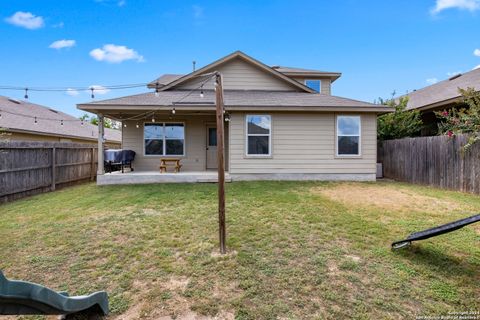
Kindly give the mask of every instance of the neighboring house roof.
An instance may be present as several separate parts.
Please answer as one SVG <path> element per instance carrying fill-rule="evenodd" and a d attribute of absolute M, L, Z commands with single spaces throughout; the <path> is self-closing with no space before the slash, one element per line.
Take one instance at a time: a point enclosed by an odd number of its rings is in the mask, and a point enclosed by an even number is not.
<path fill-rule="evenodd" d="M 153 85 L 154 89 L 155 87 L 158 82 L 159 86 L 164 86 L 184 76 L 183 74 L 164 74 L 155 80 L 150 83 L 149 82 L 149 86 Z"/>
<path fill-rule="evenodd" d="M 390 111 L 391 108 L 380 105 L 334 96 L 323 94 L 314 94 L 302 92 L 280 91 L 264 91 L 224 90 L 224 103 L 227 110 L 258 109 L 274 108 L 279 111 L 289 111 L 290 106 L 293 110 L 302 110 L 302 107 L 311 109 L 320 108 L 325 109 L 325 111 L 343 108 L 353 108 L 356 110 L 377 112 Z M 157 97 L 154 93 L 146 93 L 129 96 L 77 105 L 79 108 L 85 110 L 100 110 L 104 107 L 115 107 L 127 109 L 161 107 L 166 107 L 170 108 L 175 107 L 179 109 L 184 108 L 203 110 L 207 106 L 214 108 L 215 95 L 213 90 L 205 90 L 203 99 L 198 94 L 194 94 L 184 97 L 191 91 L 185 90 L 172 90 L 170 91 L 160 91 Z M 175 102 L 182 100 L 179 104 Z"/>
<path fill-rule="evenodd" d="M 161 91 L 167 90 L 175 86 L 185 82 L 197 76 L 211 71 L 215 71 L 215 68 L 234 59 L 239 58 L 274 76 L 275 77 L 282 80 L 298 90 L 298 91 L 305 92 L 315 93 L 314 90 L 299 82 L 295 80 L 259 61 L 251 57 L 240 51 L 235 51 L 233 53 L 215 61 L 212 63 L 193 72 L 183 76 L 160 88 Z M 148 88 L 155 88 L 157 79 L 148 84 Z"/>
<path fill-rule="evenodd" d="M 79 119 L 65 113 L 43 106 L 25 101 L 17 100 L 2 96 L 0 96 L 0 128 L 5 128 L 13 132 L 23 132 L 32 134 L 49 135 L 70 138 L 92 140 L 97 140 L 98 134 L 98 127 L 92 124 L 86 122 L 82 125 Z M 121 133 L 119 130 L 105 129 L 105 138 L 107 141 L 121 143 Z M 37 124 L 34 123 L 35 119 L 31 117 L 37 117 Z M 60 124 L 63 119 L 63 125 Z"/>
<path fill-rule="evenodd" d="M 299 68 L 280 66 L 272 66 L 272 68 L 288 76 L 296 76 L 309 77 L 307 76 L 316 77 L 328 77 L 332 79 L 332 82 L 339 78 L 342 74 L 338 72 L 332 72 L 324 71 L 309 69 Z"/>
<path fill-rule="evenodd" d="M 480 91 L 480 68 L 465 73 L 454 76 L 448 79 L 429 86 L 412 92 L 406 95 L 409 99 L 407 109 L 415 109 L 426 110 L 435 108 L 439 108 L 446 105 L 460 101 L 461 97 L 458 88 L 465 89 L 470 87 Z"/>

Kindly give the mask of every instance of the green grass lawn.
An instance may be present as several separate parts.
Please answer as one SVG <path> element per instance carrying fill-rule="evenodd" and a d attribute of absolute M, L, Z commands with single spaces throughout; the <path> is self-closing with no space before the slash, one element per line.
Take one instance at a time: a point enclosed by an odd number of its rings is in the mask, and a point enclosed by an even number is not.
<path fill-rule="evenodd" d="M 480 196 L 397 183 L 238 182 L 227 184 L 227 243 L 229 252 L 225 257 L 218 254 L 216 184 L 183 184 L 98 187 L 88 184 L 28 198 L 0 206 L 0 267 L 9 278 L 33 281 L 76 295 L 104 289 L 109 293 L 112 314 L 108 317 L 126 319 L 170 317 L 180 319 L 201 315 L 229 319 L 395 319 L 473 310 L 480 311 L 480 225 L 472 225 L 452 233 L 416 243 L 408 249 L 392 252 L 389 243 L 413 232 L 480 212 Z"/>

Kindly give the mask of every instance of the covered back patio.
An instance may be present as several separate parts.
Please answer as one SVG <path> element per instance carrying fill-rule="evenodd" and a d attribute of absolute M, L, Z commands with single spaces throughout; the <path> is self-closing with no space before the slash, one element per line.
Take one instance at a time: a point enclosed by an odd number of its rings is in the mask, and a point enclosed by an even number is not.
<path fill-rule="evenodd" d="M 173 172 L 161 173 L 158 171 L 128 171 L 124 173 L 118 171 L 109 173 L 97 176 L 97 185 L 104 185 L 127 184 L 140 184 L 163 183 L 214 183 L 218 182 L 217 171 L 190 171 L 174 173 Z M 228 173 L 225 173 L 225 182 L 231 182 L 231 179 Z"/>
<path fill-rule="evenodd" d="M 174 107 L 158 107 L 140 110 L 135 108 L 127 110 L 126 108 L 103 110 L 99 108 L 95 112 L 101 119 L 106 117 L 122 122 L 122 149 L 135 151 L 135 157 L 132 163 L 133 171 L 126 169 L 123 173 L 118 171 L 110 173 L 105 172 L 103 152 L 103 141 L 99 139 L 99 160 L 97 176 L 98 185 L 119 184 L 162 183 L 183 182 L 217 182 L 217 129 L 214 105 L 208 108 L 212 110 L 205 110 L 205 106 L 193 109 L 182 106 Z M 228 121 L 224 121 L 225 141 L 225 171 L 229 170 L 229 128 Z M 99 121 L 99 137 L 103 136 L 103 121 Z M 228 174 L 225 180 L 229 181 Z"/>

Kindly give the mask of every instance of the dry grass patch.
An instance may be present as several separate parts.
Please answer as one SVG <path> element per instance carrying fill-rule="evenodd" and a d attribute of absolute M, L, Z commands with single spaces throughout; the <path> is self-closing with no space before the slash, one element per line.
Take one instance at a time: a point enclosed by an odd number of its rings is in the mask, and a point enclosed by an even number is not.
<path fill-rule="evenodd" d="M 396 187 L 395 184 L 379 183 L 373 184 L 351 183 L 338 184 L 311 188 L 312 193 L 325 196 L 334 201 L 338 201 L 349 206 L 358 207 L 365 207 L 372 206 L 389 211 L 400 211 L 405 212 L 407 211 L 426 212 L 434 214 L 441 212 L 464 211 L 472 210 L 472 207 L 457 202 L 452 200 L 438 198 L 419 194 L 414 190 Z M 391 217 L 385 216 L 383 222 L 387 223 L 391 221 Z"/>

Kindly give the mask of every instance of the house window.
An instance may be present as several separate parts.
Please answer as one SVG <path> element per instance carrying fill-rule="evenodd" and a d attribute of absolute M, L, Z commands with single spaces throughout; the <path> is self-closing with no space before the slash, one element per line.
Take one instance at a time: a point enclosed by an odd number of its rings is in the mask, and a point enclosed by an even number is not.
<path fill-rule="evenodd" d="M 247 118 L 247 155 L 252 156 L 269 156 L 271 153 L 271 116 L 267 115 L 247 115 L 246 120 Z"/>
<path fill-rule="evenodd" d="M 356 156 L 360 155 L 361 124 L 361 116 L 337 116 L 337 156 Z"/>
<path fill-rule="evenodd" d="M 184 149 L 185 141 L 184 134 L 185 128 L 183 123 L 145 123 L 144 128 L 145 155 L 155 155 L 178 156 L 184 156 Z"/>
<path fill-rule="evenodd" d="M 321 80 L 305 80 L 305 85 L 310 88 L 314 90 L 319 93 L 321 92 Z"/>

